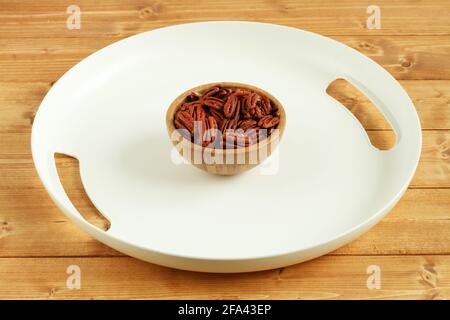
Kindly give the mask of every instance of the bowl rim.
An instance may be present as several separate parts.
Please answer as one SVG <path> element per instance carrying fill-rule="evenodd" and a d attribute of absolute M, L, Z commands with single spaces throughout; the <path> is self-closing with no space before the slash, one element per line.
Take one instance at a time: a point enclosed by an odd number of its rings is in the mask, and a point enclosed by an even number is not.
<path fill-rule="evenodd" d="M 262 148 L 273 144 L 276 138 L 280 141 L 283 135 L 286 125 L 286 113 L 282 104 L 271 94 L 265 90 L 253 85 L 239 82 L 233 82 L 226 81 L 222 82 L 214 82 L 202 84 L 187 90 L 178 95 L 170 104 L 166 112 L 166 125 L 169 136 L 172 140 L 172 135 L 175 131 L 178 135 L 176 141 L 182 140 L 182 143 L 187 143 L 196 151 L 203 151 L 206 149 L 212 150 L 211 153 L 217 155 L 221 155 L 239 154 L 251 152 L 255 152 Z M 271 102 L 275 104 L 280 111 L 280 121 L 277 127 L 278 131 L 278 134 L 272 134 L 264 139 L 252 145 L 238 148 L 216 148 L 204 147 L 189 140 L 179 133 L 173 122 L 173 116 L 177 110 L 184 101 L 185 98 L 193 92 L 198 92 L 202 93 L 215 86 L 246 88 L 263 94 L 269 98 Z"/>

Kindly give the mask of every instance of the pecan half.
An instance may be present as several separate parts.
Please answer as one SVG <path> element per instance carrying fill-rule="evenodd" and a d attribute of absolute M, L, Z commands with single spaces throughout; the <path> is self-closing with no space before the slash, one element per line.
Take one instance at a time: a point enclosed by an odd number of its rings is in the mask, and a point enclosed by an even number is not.
<path fill-rule="evenodd" d="M 272 107 L 271 109 L 271 104 L 269 98 L 265 96 L 264 95 L 262 102 L 262 104 L 265 114 L 270 114 Z"/>
<path fill-rule="evenodd" d="M 255 105 L 257 106 L 253 109 L 251 110 L 255 110 L 254 115 L 257 119 L 259 119 L 265 116 L 266 114 L 264 110 L 260 105 Z"/>
<path fill-rule="evenodd" d="M 194 120 L 192 116 L 186 111 L 181 111 L 177 113 L 175 120 L 175 124 L 178 129 L 186 129 L 190 132 L 191 136 L 194 132 Z"/>
<path fill-rule="evenodd" d="M 202 97 L 204 99 L 215 94 L 216 93 L 221 90 L 219 87 L 212 87 L 212 88 L 205 92 Z"/>
<path fill-rule="evenodd" d="M 247 89 L 241 88 L 237 88 L 234 92 L 235 95 L 238 96 L 245 96 L 251 94 L 251 91 Z"/>
<path fill-rule="evenodd" d="M 266 115 L 259 120 L 258 125 L 259 126 L 262 128 L 268 129 L 273 127 L 279 123 L 280 121 L 279 117 L 275 117 L 271 115 Z"/>
<path fill-rule="evenodd" d="M 227 119 L 223 121 L 221 126 L 220 129 L 220 130 L 223 134 L 227 128 L 228 124 L 229 124 L 230 120 Z"/>
<path fill-rule="evenodd" d="M 257 126 L 257 121 L 256 121 L 252 119 L 246 119 L 248 120 L 243 120 L 239 123 L 238 127 L 245 131 L 251 128 L 253 128 Z"/>
<path fill-rule="evenodd" d="M 207 123 L 208 142 L 210 143 L 215 141 L 217 134 L 218 129 L 218 125 L 215 118 L 212 116 L 208 116 Z"/>
<path fill-rule="evenodd" d="M 204 100 L 203 104 L 208 107 L 218 110 L 222 110 L 224 106 L 225 102 L 221 99 L 216 97 L 208 97 Z"/>
<path fill-rule="evenodd" d="M 223 111 L 226 118 L 230 118 L 233 117 L 234 114 L 237 106 L 238 100 L 236 96 L 236 95 L 233 94 L 229 96 L 224 106 L 224 107 Z"/>

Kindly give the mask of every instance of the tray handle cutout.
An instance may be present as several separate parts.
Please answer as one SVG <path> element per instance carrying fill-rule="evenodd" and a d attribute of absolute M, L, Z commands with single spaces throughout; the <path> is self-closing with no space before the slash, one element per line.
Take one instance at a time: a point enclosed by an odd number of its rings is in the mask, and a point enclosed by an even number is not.
<path fill-rule="evenodd" d="M 336 100 L 342 105 L 347 108 L 360 123 L 365 130 L 368 137 L 373 147 L 379 150 L 390 150 L 395 146 L 397 138 L 395 133 L 391 125 L 379 108 L 375 105 L 373 101 L 369 98 L 351 83 L 343 78 L 338 78 L 329 84 L 326 90 L 327 94 Z"/>
<path fill-rule="evenodd" d="M 60 181 L 69 199 L 80 214 L 88 223 L 106 232 L 111 226 L 111 222 L 103 215 L 99 211 L 92 202 L 86 192 L 82 182 L 80 174 L 79 161 L 74 157 L 59 153 L 55 153 L 54 156 L 55 163 Z"/>

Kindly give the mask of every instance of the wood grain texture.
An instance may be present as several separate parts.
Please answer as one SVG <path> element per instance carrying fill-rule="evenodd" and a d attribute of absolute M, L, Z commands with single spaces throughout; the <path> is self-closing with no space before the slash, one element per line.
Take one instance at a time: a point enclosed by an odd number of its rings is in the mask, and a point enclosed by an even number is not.
<path fill-rule="evenodd" d="M 83 299 L 121 298 L 266 299 L 446 299 L 450 298 L 450 59 L 450 4 L 448 0 L 422 0 L 379 1 L 341 0 L 308 1 L 286 0 L 217 1 L 155 0 L 107 0 L 100 2 L 76 0 L 82 11 L 81 30 L 67 30 L 66 25 L 68 2 L 63 0 L 45 1 L 14 1 L 0 0 L 0 298 Z M 169 25 L 206 20 L 247 20 L 282 24 L 329 36 L 358 50 L 380 64 L 399 80 L 415 104 L 423 129 L 423 151 L 418 169 L 410 187 L 399 203 L 377 226 L 355 241 L 322 258 L 287 268 L 250 274 L 224 275 L 192 273 L 165 268 L 132 259 L 98 242 L 79 229 L 56 208 L 45 191 L 35 172 L 30 153 L 30 132 L 35 113 L 43 97 L 62 74 L 86 56 L 111 43 L 137 33 Z M 392 138 L 381 118 L 369 108 L 366 101 L 344 86 L 339 94 L 357 116 L 377 144 L 388 145 Z M 58 162 L 63 171 L 74 204 L 96 222 L 92 207 L 80 185 L 77 166 L 65 159 Z M 82 273 L 82 289 L 66 290 L 66 267 L 73 264 L 80 265 Z M 369 265 L 379 265 L 382 273 L 382 289 L 368 291 L 366 270 Z M 367 7 L 373 4 L 380 6 L 382 22 L 380 31 L 366 29 Z"/>
<path fill-rule="evenodd" d="M 362 299 L 450 299 L 450 256 L 382 256 L 346 257 L 325 256 L 312 261 L 286 268 L 248 274 L 214 274 L 187 272 L 161 267 L 126 257 L 86 258 L 22 258 L 0 259 L 0 297 L 8 298 L 75 299 L 115 299 L 122 298 L 145 299 L 336 299 L 350 299 L 356 297 Z M 66 270 L 69 265 L 78 265 L 81 270 L 81 288 L 69 290 L 66 286 Z M 381 290 L 369 290 L 366 285 L 368 277 L 367 268 L 372 265 L 380 266 L 381 273 Z"/>
<path fill-rule="evenodd" d="M 81 8 L 82 22 L 80 30 L 67 30 L 66 25 L 68 2 L 63 0 L 51 1 L 35 1 L 29 0 L 14 2 L 4 0 L 0 1 L 0 17 L 3 22 L 0 26 L 0 38 L 19 38 L 92 37 L 103 36 L 122 37 L 164 26 L 183 23 L 210 20 L 247 20 L 282 24 L 326 35 L 362 35 L 366 34 L 385 35 L 450 35 L 450 8 L 447 0 L 426 0 L 422 1 L 406 0 L 394 1 L 380 0 L 375 3 L 381 8 L 382 25 L 380 30 L 368 30 L 366 26 L 367 15 L 366 8 L 374 3 L 368 0 L 349 0 L 337 1 L 333 0 L 315 1 L 280 0 L 255 0 L 243 2 L 239 0 L 196 1 L 174 0 L 139 0 L 135 1 L 119 0 L 107 0 L 100 3 L 87 0 L 79 0 L 75 3 Z"/>

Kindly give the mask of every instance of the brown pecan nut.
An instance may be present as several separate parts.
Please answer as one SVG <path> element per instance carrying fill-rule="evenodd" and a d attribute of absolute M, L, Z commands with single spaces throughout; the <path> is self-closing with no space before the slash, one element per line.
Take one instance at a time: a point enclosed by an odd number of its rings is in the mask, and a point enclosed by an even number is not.
<path fill-rule="evenodd" d="M 264 110 L 260 105 L 256 105 L 255 109 L 254 107 L 255 112 L 254 114 L 257 119 L 259 119 L 265 116 L 266 114 Z"/>
<path fill-rule="evenodd" d="M 221 90 L 220 90 L 215 94 L 216 96 L 217 97 L 221 99 L 226 100 L 226 98 L 234 91 L 230 88 L 221 88 Z"/>
<path fill-rule="evenodd" d="M 279 117 L 274 117 L 271 115 L 266 115 L 259 120 L 258 125 L 259 127 L 267 129 L 272 128 L 278 124 L 280 120 Z"/>
<path fill-rule="evenodd" d="M 194 120 L 192 116 L 186 111 L 181 111 L 177 113 L 175 120 L 175 124 L 178 129 L 186 129 L 190 132 L 191 136 L 194 132 Z"/>
<path fill-rule="evenodd" d="M 222 99 L 215 97 L 208 97 L 204 100 L 203 104 L 208 107 L 213 108 L 211 109 L 222 110 L 223 108 L 225 103 Z"/>
<path fill-rule="evenodd" d="M 217 135 L 218 125 L 214 117 L 213 116 L 209 116 L 207 120 L 208 120 L 207 123 L 209 138 L 209 142 L 213 142 L 216 138 Z"/>
<path fill-rule="evenodd" d="M 251 128 L 253 128 L 257 126 L 257 121 L 256 121 L 252 119 L 246 119 L 248 120 L 243 120 L 239 123 L 238 127 L 245 131 Z"/>
<path fill-rule="evenodd" d="M 230 120 L 229 121 L 226 128 L 228 130 L 236 130 L 237 128 L 237 124 L 238 120 L 235 118 L 234 118 Z"/>
<path fill-rule="evenodd" d="M 199 99 L 201 95 L 200 93 L 196 92 L 193 91 L 186 99 L 187 102 L 191 102 L 194 101 L 199 100 Z"/>
<path fill-rule="evenodd" d="M 270 114 L 271 112 L 271 105 L 270 101 L 268 97 L 264 96 L 262 102 L 262 104 L 265 114 Z"/>
<path fill-rule="evenodd" d="M 236 95 L 233 94 L 228 97 L 223 109 L 224 114 L 226 118 L 232 118 L 235 112 L 237 106 L 238 100 L 236 96 Z"/>
<path fill-rule="evenodd" d="M 204 99 L 215 94 L 221 90 L 219 87 L 212 87 L 212 88 L 205 92 L 202 96 L 203 100 Z"/>
<path fill-rule="evenodd" d="M 252 93 L 251 92 L 251 91 L 247 89 L 241 88 L 237 88 L 236 90 L 235 88 L 234 94 L 237 96 L 246 96 Z"/>
<path fill-rule="evenodd" d="M 220 130 L 223 134 L 227 128 L 228 124 L 229 124 L 230 120 L 227 119 L 223 121 L 221 126 L 220 129 Z"/>

